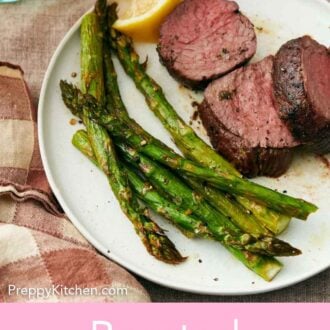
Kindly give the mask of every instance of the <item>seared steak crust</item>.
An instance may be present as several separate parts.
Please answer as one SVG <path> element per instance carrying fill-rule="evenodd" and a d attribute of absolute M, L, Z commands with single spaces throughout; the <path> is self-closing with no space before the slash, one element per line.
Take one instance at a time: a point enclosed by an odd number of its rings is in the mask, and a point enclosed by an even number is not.
<path fill-rule="evenodd" d="M 192 88 L 198 89 L 206 87 L 208 82 L 231 71 L 241 65 L 245 63 L 255 54 L 256 48 L 256 37 L 253 25 L 247 18 L 239 12 L 239 8 L 236 2 L 224 0 L 184 0 L 167 18 L 161 27 L 159 44 L 157 48 L 161 61 L 172 75 L 186 86 Z"/>
<path fill-rule="evenodd" d="M 296 139 L 303 142 L 309 150 L 319 153 L 325 153 L 330 152 L 330 54 L 329 50 L 308 36 L 292 40 L 283 45 L 275 57 L 273 79 L 274 77 L 275 97 L 279 113 L 281 118 L 286 124 Z"/>
<path fill-rule="evenodd" d="M 250 147 L 245 144 L 240 137 L 227 130 L 221 122 L 218 117 L 215 117 L 212 108 L 205 99 L 199 107 L 200 115 L 204 126 L 208 133 L 213 147 L 239 170 L 244 175 L 251 178 L 262 175 L 273 177 L 278 177 L 285 173 L 289 167 L 292 161 L 293 155 L 291 148 L 276 148 Z"/>
<path fill-rule="evenodd" d="M 309 142 L 306 142 L 303 147 L 306 151 L 316 153 L 314 154 L 322 155 L 330 153 L 330 125 L 328 125 L 318 132 L 318 136 Z"/>

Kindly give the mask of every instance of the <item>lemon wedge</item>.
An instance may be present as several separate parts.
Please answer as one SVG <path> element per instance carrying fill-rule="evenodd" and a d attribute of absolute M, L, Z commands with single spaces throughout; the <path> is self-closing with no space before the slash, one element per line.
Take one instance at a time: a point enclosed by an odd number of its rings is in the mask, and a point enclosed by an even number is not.
<path fill-rule="evenodd" d="M 182 0 L 120 0 L 118 3 L 118 19 L 114 25 L 114 28 L 122 32 L 131 36 L 134 40 L 148 42 L 156 42 L 159 36 L 159 29 L 161 24 L 167 15 L 169 15 L 173 10 Z"/>

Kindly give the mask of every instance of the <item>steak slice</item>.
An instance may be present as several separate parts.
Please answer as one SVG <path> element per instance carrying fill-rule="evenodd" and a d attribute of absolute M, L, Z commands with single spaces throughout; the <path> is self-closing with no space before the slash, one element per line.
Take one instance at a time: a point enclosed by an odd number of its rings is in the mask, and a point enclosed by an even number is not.
<path fill-rule="evenodd" d="M 211 140 L 213 147 L 221 154 L 234 164 L 239 171 L 245 175 L 251 177 L 262 175 L 277 177 L 284 173 L 288 168 L 292 160 L 293 150 L 298 144 L 294 139 L 286 126 L 280 119 L 274 102 L 272 72 L 273 72 L 274 56 L 268 56 L 262 61 L 236 70 L 228 75 L 213 82 L 208 86 L 205 92 L 205 98 L 199 109 L 201 118 Z"/>
<path fill-rule="evenodd" d="M 286 123 L 295 138 L 305 143 L 309 149 L 317 153 L 325 153 L 330 152 L 330 51 L 324 46 L 320 44 L 307 35 L 300 38 L 292 40 L 283 45 L 275 57 L 274 72 L 274 77 L 275 95 L 281 119 Z"/>
<path fill-rule="evenodd" d="M 161 26 L 159 43 L 157 48 L 162 62 L 171 74 L 186 86 L 192 88 L 204 88 L 210 80 L 212 80 L 229 72 L 248 61 L 256 53 L 256 37 L 253 25 L 248 18 L 243 15 L 239 12 L 239 8 L 236 2 L 224 0 L 184 0 L 167 18 Z"/>

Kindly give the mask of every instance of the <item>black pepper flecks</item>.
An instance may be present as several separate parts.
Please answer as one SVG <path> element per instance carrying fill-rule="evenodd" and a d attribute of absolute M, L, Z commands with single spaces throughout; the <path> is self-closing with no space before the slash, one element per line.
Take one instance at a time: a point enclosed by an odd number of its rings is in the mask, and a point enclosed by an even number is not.
<path fill-rule="evenodd" d="M 192 107 L 196 108 L 197 107 L 198 108 L 200 104 L 196 101 L 194 101 L 191 103 Z"/>
<path fill-rule="evenodd" d="M 195 111 L 194 112 L 191 117 L 191 121 L 196 121 L 198 118 L 199 114 L 197 110 Z"/>

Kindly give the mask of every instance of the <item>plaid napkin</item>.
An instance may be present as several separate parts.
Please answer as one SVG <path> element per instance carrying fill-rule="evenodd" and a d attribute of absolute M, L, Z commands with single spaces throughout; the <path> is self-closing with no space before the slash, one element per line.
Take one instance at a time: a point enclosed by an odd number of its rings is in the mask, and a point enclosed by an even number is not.
<path fill-rule="evenodd" d="M 149 301 L 148 295 L 136 280 L 123 269 L 98 254 L 79 233 L 62 212 L 52 195 L 44 173 L 40 157 L 36 132 L 36 112 L 32 104 L 29 92 L 23 78 L 23 72 L 19 67 L 6 63 L 0 63 L 0 302 L 51 301 L 55 302 L 84 301 L 100 302 L 135 301 Z"/>

